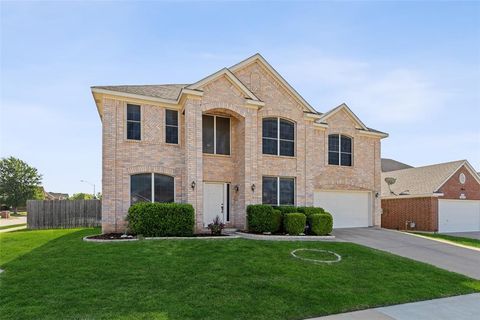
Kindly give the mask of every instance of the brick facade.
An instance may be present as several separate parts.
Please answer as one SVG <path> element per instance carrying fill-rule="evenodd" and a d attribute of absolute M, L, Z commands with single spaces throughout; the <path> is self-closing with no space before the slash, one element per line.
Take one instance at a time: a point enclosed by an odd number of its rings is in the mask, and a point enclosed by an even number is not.
<path fill-rule="evenodd" d="M 438 199 L 435 197 L 422 197 L 420 198 L 386 199 L 382 199 L 381 203 L 383 212 L 381 219 L 381 226 L 385 228 L 401 230 L 409 230 L 411 229 L 408 223 L 413 221 L 416 225 L 414 230 L 423 231 L 438 231 Z"/>
<path fill-rule="evenodd" d="M 246 222 L 245 209 L 248 204 L 262 203 L 262 175 L 294 177 L 296 181 L 296 205 L 312 205 L 314 191 L 318 189 L 337 190 L 357 190 L 370 191 L 372 203 L 371 214 L 375 226 L 380 224 L 380 200 L 374 196 L 380 192 L 380 137 L 360 132 L 357 122 L 343 109 L 328 118 L 327 125 L 321 126 L 316 125 L 313 118 L 306 115 L 305 107 L 261 63 L 255 62 L 234 72 L 235 76 L 265 104 L 260 108 L 245 98 L 244 93 L 224 76 L 211 81 L 200 88 L 204 96 L 188 95 L 177 106 L 145 101 L 133 101 L 142 106 L 142 141 L 127 141 L 125 136 L 126 104 L 133 99 L 108 95 L 102 96 L 103 116 L 103 200 L 102 204 L 103 232 L 125 230 L 125 219 L 130 203 L 130 174 L 154 172 L 166 174 L 175 177 L 176 201 L 190 203 L 194 206 L 196 213 L 196 231 L 203 230 L 203 182 L 215 181 L 231 183 L 232 187 L 238 185 L 238 193 L 232 190 L 230 226 L 244 229 Z M 295 123 L 295 157 L 262 155 L 262 121 L 263 117 L 283 117 Z M 202 154 L 202 117 L 204 113 L 231 117 L 231 156 Z M 327 142 L 329 133 L 342 133 L 353 138 L 353 167 L 331 166 L 327 164 Z M 180 137 L 178 146 L 164 143 L 164 126 L 165 108 L 179 109 Z M 193 180 L 197 184 L 193 190 L 190 186 Z"/>
<path fill-rule="evenodd" d="M 480 200 L 480 185 L 464 164 L 438 189 L 437 193 L 443 193 L 443 196 L 435 197 L 412 197 L 392 199 L 382 199 L 381 202 L 383 213 L 381 217 L 381 226 L 385 228 L 403 230 L 407 229 L 407 221 L 414 221 L 416 224 L 415 230 L 424 231 L 438 231 L 438 203 L 439 199 L 453 199 L 457 200 L 461 199 L 461 193 L 465 196 L 464 200 Z M 461 185 L 459 177 L 462 172 L 465 176 L 465 183 Z"/>
<path fill-rule="evenodd" d="M 449 178 L 446 182 L 438 191 L 444 195 L 439 199 L 460 199 L 461 195 L 463 194 L 467 200 L 480 200 L 480 185 L 478 182 L 467 169 L 464 165 Z M 465 183 L 461 184 L 459 180 L 459 176 L 463 173 L 465 176 Z"/>

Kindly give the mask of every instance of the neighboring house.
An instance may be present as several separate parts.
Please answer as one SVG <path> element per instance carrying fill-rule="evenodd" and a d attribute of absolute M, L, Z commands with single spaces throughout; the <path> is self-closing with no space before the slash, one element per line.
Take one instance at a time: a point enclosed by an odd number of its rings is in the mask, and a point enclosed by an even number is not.
<path fill-rule="evenodd" d="M 47 191 L 44 192 L 45 198 L 45 200 L 67 200 L 69 197 L 69 195 L 65 193 L 45 192 Z"/>
<path fill-rule="evenodd" d="M 409 229 L 425 231 L 451 232 L 472 231 L 480 231 L 480 177 L 466 160 L 445 163 L 382 173 L 382 206 L 383 212 L 381 221 L 382 227 L 394 229 Z M 389 186 L 387 182 L 394 183 Z"/>
<path fill-rule="evenodd" d="M 381 168 L 382 172 L 387 172 L 405 169 L 412 168 L 414 168 L 411 166 L 398 161 L 392 159 L 382 158 L 381 161 Z"/>
<path fill-rule="evenodd" d="M 230 227 L 242 229 L 246 227 L 246 205 L 261 203 L 275 205 L 315 205 L 324 207 L 333 213 L 335 227 L 371 226 L 380 224 L 380 198 L 381 187 L 380 140 L 388 134 L 368 128 L 344 103 L 324 114 L 318 112 L 293 89 L 260 54 L 255 55 L 229 68 L 225 68 L 193 84 L 97 86 L 91 88 L 102 121 L 103 143 L 102 215 L 104 232 L 123 231 L 126 226 L 125 218 L 131 204 L 139 201 L 180 202 L 193 204 L 196 214 L 196 231 L 200 233 L 217 215 Z"/>

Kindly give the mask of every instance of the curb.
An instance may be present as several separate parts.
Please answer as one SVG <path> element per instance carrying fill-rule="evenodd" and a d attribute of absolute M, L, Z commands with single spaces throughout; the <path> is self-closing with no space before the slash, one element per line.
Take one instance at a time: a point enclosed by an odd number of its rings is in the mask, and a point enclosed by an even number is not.
<path fill-rule="evenodd" d="M 476 251 L 480 251 L 480 248 L 475 247 L 456 243 L 452 241 L 436 238 L 426 236 L 418 234 L 416 234 L 408 232 L 401 232 L 408 235 L 415 236 L 421 238 L 438 242 L 455 246 L 459 247 Z"/>
<path fill-rule="evenodd" d="M 116 243 L 127 242 L 137 241 L 140 240 L 136 238 L 120 240 L 116 239 L 110 239 L 112 240 L 106 239 L 90 239 L 91 236 L 85 236 L 84 238 L 83 236 L 83 241 L 88 242 L 107 243 L 112 243 L 112 242 Z M 92 236 L 96 236 L 98 235 L 94 235 Z"/>
<path fill-rule="evenodd" d="M 268 235 L 252 234 L 240 232 L 236 232 L 235 234 L 242 238 L 253 240 L 279 241 L 337 241 L 334 235 L 330 236 L 297 236 L 275 235 Z"/>
<path fill-rule="evenodd" d="M 145 237 L 141 240 L 216 240 L 230 239 L 239 238 L 239 235 L 232 235 L 228 234 L 223 236 L 215 236 L 193 237 Z M 126 239 L 118 240 L 120 239 L 95 239 L 89 238 L 92 236 L 85 236 L 82 240 L 86 242 L 109 243 L 113 243 L 111 242 L 117 243 L 139 241 L 140 239 L 136 238 Z M 92 235 L 95 236 L 97 235 Z"/>

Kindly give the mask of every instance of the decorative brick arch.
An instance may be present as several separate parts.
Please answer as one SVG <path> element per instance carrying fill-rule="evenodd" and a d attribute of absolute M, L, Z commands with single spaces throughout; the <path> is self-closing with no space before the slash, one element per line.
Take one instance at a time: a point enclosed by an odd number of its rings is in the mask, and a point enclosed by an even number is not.
<path fill-rule="evenodd" d="M 140 165 L 138 166 L 134 166 L 127 169 L 128 174 L 130 175 L 144 173 L 153 173 L 162 174 L 170 176 L 175 177 L 175 170 L 167 167 L 161 166 L 144 165 Z"/>
<path fill-rule="evenodd" d="M 210 111 L 216 111 L 228 114 L 240 119 L 247 117 L 247 112 L 246 108 L 236 105 L 225 102 L 218 101 L 220 102 L 213 102 L 205 103 L 201 105 L 201 109 L 202 113 L 204 113 Z"/>

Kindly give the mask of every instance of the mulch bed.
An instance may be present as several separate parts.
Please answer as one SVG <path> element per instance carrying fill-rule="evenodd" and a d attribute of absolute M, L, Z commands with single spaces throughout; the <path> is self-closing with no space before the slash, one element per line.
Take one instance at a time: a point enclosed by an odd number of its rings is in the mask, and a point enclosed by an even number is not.
<path fill-rule="evenodd" d="M 88 239 L 109 240 L 127 240 L 136 239 L 137 237 L 133 235 L 127 235 L 127 237 L 124 236 L 124 233 L 106 233 L 108 234 L 103 234 L 91 236 L 88 237 Z M 205 237 L 225 237 L 229 236 L 225 234 L 219 235 L 213 235 L 209 233 L 205 233 L 201 234 L 195 234 L 192 236 L 187 236 L 184 238 Z"/>
<path fill-rule="evenodd" d="M 127 237 L 124 236 L 124 233 L 109 233 L 105 234 L 102 234 L 93 236 L 89 236 L 88 239 L 110 240 L 130 240 L 136 238 L 135 236 L 131 235 L 127 235 Z"/>

